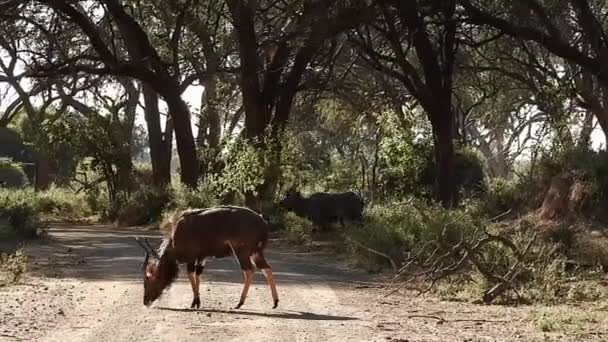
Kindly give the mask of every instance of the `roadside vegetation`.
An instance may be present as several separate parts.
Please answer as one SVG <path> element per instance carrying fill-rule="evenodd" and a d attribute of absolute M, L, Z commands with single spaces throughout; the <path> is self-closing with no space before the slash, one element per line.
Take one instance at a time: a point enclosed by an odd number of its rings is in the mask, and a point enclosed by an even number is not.
<path fill-rule="evenodd" d="M 123 226 L 155 225 L 166 232 L 169 219 L 180 209 L 228 204 L 247 206 L 267 216 L 276 235 L 296 244 L 316 248 L 315 241 L 327 240 L 356 267 L 393 277 L 386 291 L 395 295 L 406 290 L 434 293 L 445 299 L 497 303 L 563 303 L 606 300 L 608 289 L 603 279 L 608 269 L 608 154 L 605 147 L 608 134 L 608 75 L 605 71 L 608 4 L 587 2 L 416 1 L 254 2 L 232 1 L 192 2 L 168 1 L 87 3 L 85 7 L 70 1 L 49 2 L 10 0 L 0 3 L 0 183 L 0 237 L 6 241 L 42 238 L 51 222 L 111 223 Z M 291 188 L 305 194 L 353 191 L 366 203 L 362 221 L 322 228 L 278 205 Z M 26 259 L 12 251 L 1 256 L 2 283 L 18 281 Z M 192 85 L 204 87 L 198 109 L 189 105 L 184 93 L 201 90 Z M 554 329 L 540 318 L 543 329 Z"/>

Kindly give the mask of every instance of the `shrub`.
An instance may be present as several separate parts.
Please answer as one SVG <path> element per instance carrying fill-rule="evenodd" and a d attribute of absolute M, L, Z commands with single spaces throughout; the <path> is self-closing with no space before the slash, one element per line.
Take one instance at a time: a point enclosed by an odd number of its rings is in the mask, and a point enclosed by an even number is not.
<path fill-rule="evenodd" d="M 158 221 L 161 217 L 164 210 L 171 201 L 173 197 L 173 192 L 169 189 L 162 189 L 154 187 L 143 187 L 129 195 L 122 207 L 118 208 L 117 218 L 119 223 L 129 225 L 141 225 Z"/>
<path fill-rule="evenodd" d="M 174 193 L 172 201 L 167 208 L 171 209 L 203 208 L 213 206 L 219 204 L 220 200 L 215 191 L 215 186 L 213 177 L 207 177 L 196 189 L 192 189 L 180 183 L 179 183 L 173 187 L 173 193 Z"/>
<path fill-rule="evenodd" d="M 76 220 L 88 217 L 94 214 L 87 200 L 87 195 L 83 192 L 77 193 L 69 189 L 52 186 L 48 190 L 36 193 L 37 208 L 41 214 L 48 216 L 64 219 L 74 219 Z"/>
<path fill-rule="evenodd" d="M 96 213 L 102 220 L 106 220 L 111 219 L 115 216 L 113 212 L 114 208 L 109 198 L 107 191 L 105 191 L 100 187 L 93 187 L 86 190 L 84 197 L 86 204 L 92 212 Z"/>
<path fill-rule="evenodd" d="M 22 250 L 18 250 L 11 254 L 0 253 L 0 287 L 19 282 L 25 273 L 27 269 L 27 264 L 28 260 L 26 255 L 23 254 Z"/>
<path fill-rule="evenodd" d="M 482 209 L 488 216 L 493 217 L 508 211 L 509 210 L 517 210 L 523 205 L 526 198 L 520 183 L 514 180 L 507 180 L 499 178 L 495 178 L 490 181 L 488 185 L 488 190 L 483 197 L 480 203 Z"/>
<path fill-rule="evenodd" d="M 178 208 L 180 209 L 173 209 L 165 210 L 162 214 L 159 223 L 159 228 L 163 234 L 169 235 L 171 231 L 172 227 L 172 225 L 175 221 L 177 219 L 177 215 L 179 215 L 184 209 Z"/>
<path fill-rule="evenodd" d="M 312 232 L 313 226 L 312 222 L 307 219 L 302 218 L 291 212 L 287 212 L 282 218 L 282 223 L 285 229 L 286 238 L 290 242 L 297 244 L 303 244 L 310 241 Z"/>
<path fill-rule="evenodd" d="M 477 151 L 470 148 L 461 147 L 455 150 L 454 159 L 455 180 L 459 191 L 462 197 L 477 197 L 485 192 L 487 187 L 486 180 L 485 161 L 482 155 Z M 434 153 L 431 151 L 426 153 L 426 163 L 418 176 L 421 184 L 426 188 L 434 191 L 437 175 L 437 167 Z"/>
<path fill-rule="evenodd" d="M 150 186 L 153 182 L 153 174 L 152 165 L 149 163 L 134 163 L 134 169 L 133 171 L 136 183 L 140 186 Z"/>
<path fill-rule="evenodd" d="M 25 186 L 29 183 L 26 175 L 23 169 L 20 164 L 11 161 L 7 159 L 0 158 L 0 186 L 1 188 L 3 183 L 5 187 L 12 188 L 20 188 Z"/>
<path fill-rule="evenodd" d="M 37 237 L 42 231 L 43 226 L 36 203 L 36 197 L 34 192 L 30 190 L 0 190 L 0 218 L 7 218 L 9 223 L 18 235 L 22 237 L 29 238 Z"/>

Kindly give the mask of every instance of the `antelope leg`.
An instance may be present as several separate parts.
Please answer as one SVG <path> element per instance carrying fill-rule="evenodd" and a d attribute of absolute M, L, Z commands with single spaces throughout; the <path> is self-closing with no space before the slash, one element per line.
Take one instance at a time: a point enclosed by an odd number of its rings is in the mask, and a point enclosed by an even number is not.
<path fill-rule="evenodd" d="M 192 288 L 193 294 L 193 300 L 191 304 L 191 308 L 199 308 L 200 306 L 199 288 L 198 287 L 199 283 L 197 279 L 198 278 L 195 272 L 188 272 L 188 278 L 190 282 Z"/>
<path fill-rule="evenodd" d="M 235 309 L 239 309 L 244 303 L 250 286 L 253 278 L 253 269 L 249 269 L 244 271 L 245 281 L 244 286 L 239 303 L 238 304 L 235 308 Z"/>
<path fill-rule="evenodd" d="M 188 278 L 190 282 L 192 288 L 193 294 L 193 300 L 191 304 L 191 308 L 199 308 L 200 306 L 199 288 L 199 284 L 198 277 L 195 271 L 196 262 L 192 262 L 187 264 L 187 268 Z"/>
<path fill-rule="evenodd" d="M 274 305 L 273 308 L 274 310 L 278 305 L 279 301 L 278 294 L 276 288 L 276 286 L 271 268 L 264 268 L 266 269 L 262 269 L 262 271 L 265 276 L 268 283 L 270 287 Z"/>
<path fill-rule="evenodd" d="M 196 283 L 196 293 L 199 294 L 200 292 L 199 290 L 203 271 L 206 265 L 206 259 L 201 259 L 203 260 L 199 260 L 195 267 L 195 271 L 196 275 L 195 277 Z"/>

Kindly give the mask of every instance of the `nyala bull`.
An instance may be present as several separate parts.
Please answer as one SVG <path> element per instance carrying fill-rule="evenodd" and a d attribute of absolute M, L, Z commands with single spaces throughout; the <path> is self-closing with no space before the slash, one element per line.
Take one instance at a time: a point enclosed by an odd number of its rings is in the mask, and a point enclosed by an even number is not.
<path fill-rule="evenodd" d="M 142 268 L 144 275 L 144 294 L 143 303 L 147 306 L 160 297 L 163 292 L 177 279 L 180 263 L 186 263 L 188 276 L 193 290 L 193 300 L 190 308 L 199 308 L 201 303 L 199 294 L 200 278 L 204 268 L 206 259 L 210 257 L 221 258 L 233 255 L 237 259 L 244 274 L 244 286 L 237 309 L 244 304 L 253 276 L 255 267 L 261 269 L 265 276 L 270 287 L 274 305 L 273 309 L 277 307 L 279 300 L 271 268 L 265 259 L 263 251 L 268 241 L 269 225 L 263 217 L 250 209 L 232 206 L 223 206 L 205 209 L 193 209 L 184 211 L 175 216 L 171 225 L 171 235 L 164 239 L 157 253 L 146 241 L 137 240 L 147 253 Z M 150 255 L 155 259 L 150 261 Z"/>

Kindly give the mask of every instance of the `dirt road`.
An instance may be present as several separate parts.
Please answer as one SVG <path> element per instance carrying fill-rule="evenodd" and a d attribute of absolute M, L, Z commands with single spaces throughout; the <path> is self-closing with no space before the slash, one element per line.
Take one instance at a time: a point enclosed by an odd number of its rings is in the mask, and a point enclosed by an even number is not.
<path fill-rule="evenodd" d="M 272 240 L 267 256 L 274 270 L 281 300 L 278 308 L 273 311 L 270 293 L 261 274 L 257 273 L 246 303 L 240 310 L 234 310 L 242 287 L 242 274 L 233 259 L 211 260 L 205 270 L 201 291 L 202 309 L 190 311 L 191 291 L 183 272 L 177 283 L 150 308 L 142 304 L 143 289 L 139 269 L 143 254 L 131 236 L 149 234 L 151 241 L 158 243 L 158 237 L 153 232 L 140 229 L 96 225 L 91 226 L 62 226 L 52 228 L 49 241 L 29 245 L 26 250 L 33 258 L 33 274 L 25 284 L 0 289 L 0 341 L 266 341 L 511 341 L 558 340 L 565 336 L 579 340 L 605 340 L 607 332 L 606 308 L 597 308 L 605 313 L 582 327 L 579 332 L 547 331 L 536 321 L 546 313 L 537 314 L 534 308 L 514 308 L 442 302 L 432 298 L 394 297 L 383 299 L 384 289 L 377 288 L 371 277 L 346 267 L 329 254 L 297 252 L 291 247 Z M 569 308 L 570 312 L 586 312 L 588 308 Z M 546 312 L 547 316 L 564 308 L 553 308 Z"/>

